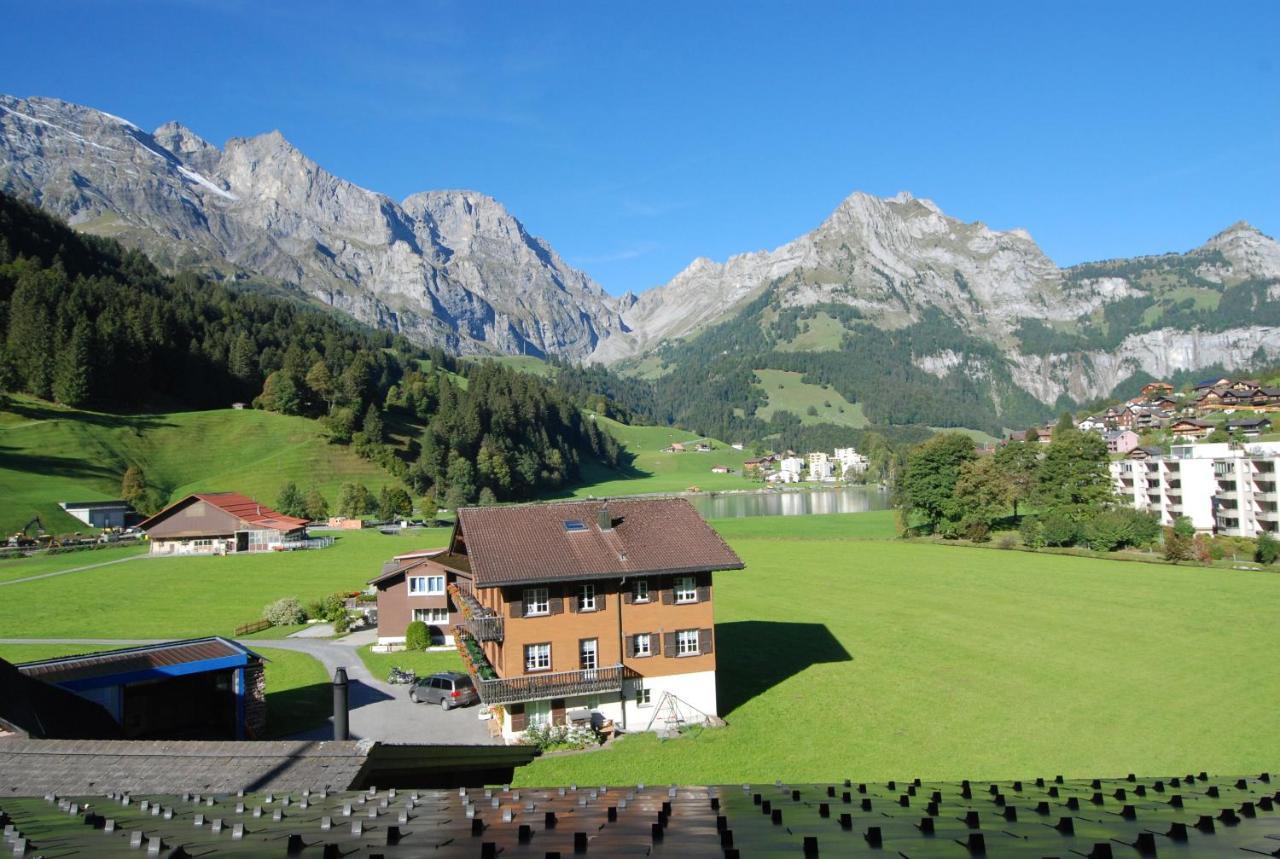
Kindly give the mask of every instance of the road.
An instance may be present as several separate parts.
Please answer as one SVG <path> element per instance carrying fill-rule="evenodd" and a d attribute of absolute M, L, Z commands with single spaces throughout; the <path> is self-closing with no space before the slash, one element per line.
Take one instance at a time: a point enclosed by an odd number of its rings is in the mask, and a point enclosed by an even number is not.
<path fill-rule="evenodd" d="M 478 720 L 476 705 L 445 712 L 440 707 L 414 703 L 409 700 L 407 687 L 392 685 L 370 674 L 355 650 L 368 641 L 358 634 L 339 640 L 309 638 L 253 639 L 239 641 L 246 647 L 283 649 L 305 653 L 320 661 L 331 678 L 338 667 L 346 668 L 349 684 L 349 727 L 352 739 L 370 739 L 389 742 L 447 744 L 494 744 L 501 742 L 490 736 L 486 722 Z M 0 644 L 53 644 L 88 645 L 115 648 L 158 643 L 154 640 L 0 638 Z M 322 727 L 297 735 L 298 739 L 332 739 L 332 719 Z"/>

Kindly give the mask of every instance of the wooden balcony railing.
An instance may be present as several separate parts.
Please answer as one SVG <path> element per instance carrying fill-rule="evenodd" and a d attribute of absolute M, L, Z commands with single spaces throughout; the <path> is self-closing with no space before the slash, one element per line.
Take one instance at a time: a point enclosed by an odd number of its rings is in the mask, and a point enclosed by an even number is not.
<path fill-rule="evenodd" d="M 504 636 L 504 619 L 481 604 L 469 590 L 461 587 L 455 583 L 449 585 L 449 592 L 463 617 L 463 626 L 475 640 L 482 642 L 488 641 L 501 642 Z"/>
<path fill-rule="evenodd" d="M 492 680 L 483 680 L 473 676 L 473 681 L 484 703 L 491 706 L 495 705 L 590 695 L 622 691 L 624 669 L 620 663 L 591 670 L 568 671 L 525 675 Z"/>

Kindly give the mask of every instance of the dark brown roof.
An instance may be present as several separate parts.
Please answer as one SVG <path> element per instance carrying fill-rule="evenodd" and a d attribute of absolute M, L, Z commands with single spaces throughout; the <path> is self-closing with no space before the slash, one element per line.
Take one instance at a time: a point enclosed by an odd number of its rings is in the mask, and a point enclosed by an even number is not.
<path fill-rule="evenodd" d="M 309 520 L 284 515 L 242 494 L 231 492 L 219 492 L 215 493 L 198 493 L 187 496 L 142 522 L 139 527 L 145 531 L 178 509 L 196 501 L 203 501 L 250 525 L 285 532 L 295 530 L 307 524 Z"/>
<path fill-rule="evenodd" d="M 397 556 L 390 561 L 384 564 L 379 575 L 367 583 L 374 585 L 380 585 L 394 580 L 411 570 L 421 566 L 442 567 L 470 578 L 470 561 L 468 556 L 453 554 L 443 549 L 437 549 Z"/>
<path fill-rule="evenodd" d="M 34 738 L 70 739 L 89 738 L 114 738 L 122 736 L 121 728 L 102 706 L 71 692 L 27 676 L 15 666 L 0 658 L 0 725 L 7 725 Z M 9 748 L 15 739 L 0 740 L 0 749 Z M 0 773 L 6 769 L 0 764 Z"/>
<path fill-rule="evenodd" d="M 243 654 L 260 658 L 244 647 L 220 637 L 207 638 L 148 645 L 24 663 L 18 667 L 25 675 L 52 683 L 64 683 L 86 678 L 148 670 L 162 666 L 183 664 Z"/>
<path fill-rule="evenodd" d="M 623 576 L 743 568 L 741 560 L 683 498 L 619 499 L 606 502 L 613 527 L 602 531 L 597 517 L 605 502 L 600 500 L 511 506 L 460 508 L 457 530 L 466 546 L 476 585 L 482 587 L 538 581 L 619 577 Z"/>

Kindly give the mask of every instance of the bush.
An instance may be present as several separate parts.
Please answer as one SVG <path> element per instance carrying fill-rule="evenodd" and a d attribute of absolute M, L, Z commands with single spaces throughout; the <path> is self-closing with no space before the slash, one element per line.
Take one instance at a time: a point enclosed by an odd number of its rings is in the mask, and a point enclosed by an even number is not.
<path fill-rule="evenodd" d="M 1037 516 L 1024 516 L 1019 527 L 1019 533 L 1025 547 L 1035 549 L 1043 547 L 1045 543 L 1043 524 Z"/>
<path fill-rule="evenodd" d="M 1192 559 L 1192 540 L 1178 532 L 1175 527 L 1164 528 L 1164 547 L 1163 552 L 1165 559 L 1174 562 Z"/>
<path fill-rule="evenodd" d="M 998 540 L 997 545 L 998 548 L 1006 550 L 1010 550 L 1015 548 L 1017 544 L 1016 539 L 1011 535 L 1004 535 Z"/>
<path fill-rule="evenodd" d="M 308 600 L 304 606 L 304 612 L 307 619 L 316 620 L 324 620 L 324 605 L 322 600 Z"/>
<path fill-rule="evenodd" d="M 1133 518 L 1126 510 L 1105 510 L 1084 524 L 1082 535 L 1085 541 L 1094 552 L 1112 552 L 1133 542 Z"/>
<path fill-rule="evenodd" d="M 351 617 L 344 609 L 342 614 L 336 618 L 333 622 L 335 632 L 340 633 L 345 633 L 351 628 Z"/>
<path fill-rule="evenodd" d="M 405 646 L 407 650 L 425 650 L 429 645 L 429 634 L 427 626 L 425 622 L 415 620 L 410 623 L 406 629 L 405 638 Z"/>
<path fill-rule="evenodd" d="M 322 615 L 323 619 L 330 622 L 334 622 L 346 614 L 345 601 L 347 596 L 343 593 L 332 593 L 324 598 L 322 602 Z"/>
<path fill-rule="evenodd" d="M 1261 532 L 1257 538 L 1254 559 L 1259 563 L 1267 565 L 1274 563 L 1280 555 L 1280 542 L 1266 532 Z"/>
<path fill-rule="evenodd" d="M 587 727 L 571 727 L 564 725 L 547 725 L 528 728 L 524 733 L 521 740 L 522 744 L 535 746 L 542 751 L 561 749 L 582 749 L 599 744 L 599 739 L 593 730 Z"/>
<path fill-rule="evenodd" d="M 295 598 L 282 598 L 273 603 L 266 606 L 263 611 L 263 617 L 274 626 L 283 626 L 299 624 L 305 622 L 306 616 L 299 601 Z"/>
<path fill-rule="evenodd" d="M 1071 546 L 1079 539 L 1079 527 L 1077 523 L 1063 513 L 1057 512 L 1050 512 L 1041 521 L 1044 544 L 1048 546 Z"/>

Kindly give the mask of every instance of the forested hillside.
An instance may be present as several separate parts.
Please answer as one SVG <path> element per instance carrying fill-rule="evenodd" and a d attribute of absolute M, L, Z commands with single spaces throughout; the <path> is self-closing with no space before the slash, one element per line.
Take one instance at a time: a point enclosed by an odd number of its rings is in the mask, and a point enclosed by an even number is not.
<path fill-rule="evenodd" d="M 425 350 L 291 298 L 239 291 L 189 274 L 163 276 L 144 256 L 107 240 L 80 235 L 21 201 L 0 194 L 0 397 L 6 390 L 97 412 L 126 413 L 224 408 L 239 400 L 271 412 L 314 418 L 316 442 L 348 447 L 415 491 L 454 505 L 477 501 L 528 499 L 574 482 L 585 458 L 613 468 L 621 455 L 618 444 L 581 415 L 582 400 L 556 389 L 551 382 L 486 361 L 461 364 L 437 350 Z M 123 472 L 132 462 L 126 449 L 110 456 L 111 468 Z M 280 477 L 305 486 L 328 478 L 289 473 Z M 96 494 L 111 482 L 95 464 Z"/>

